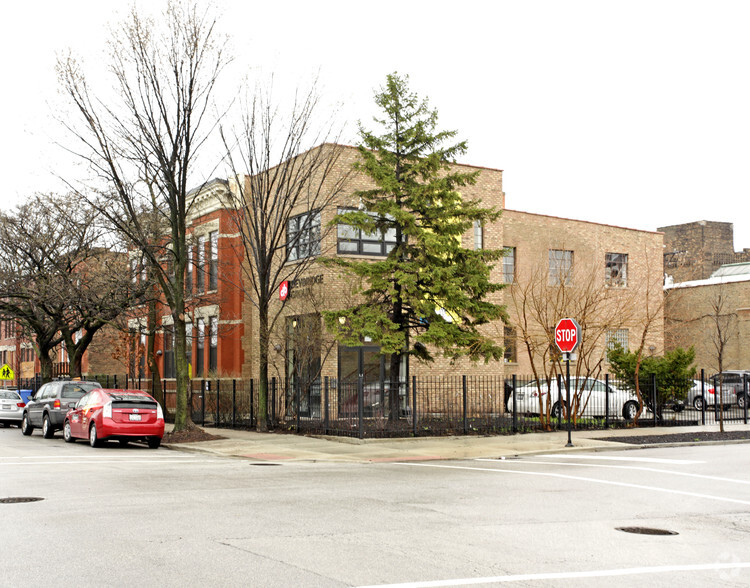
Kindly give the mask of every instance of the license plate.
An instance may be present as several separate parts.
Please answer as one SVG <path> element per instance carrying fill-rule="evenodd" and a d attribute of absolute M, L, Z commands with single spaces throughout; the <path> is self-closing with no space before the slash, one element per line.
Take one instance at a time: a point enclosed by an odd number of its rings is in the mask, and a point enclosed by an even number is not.
<path fill-rule="evenodd" d="M 9 404 L 2 404 L 2 410 L 9 410 L 11 409 L 11 405 Z"/>
<path fill-rule="evenodd" d="M 129 420 L 132 421 L 141 421 L 142 419 L 142 415 L 138 414 L 130 414 L 129 416 Z"/>

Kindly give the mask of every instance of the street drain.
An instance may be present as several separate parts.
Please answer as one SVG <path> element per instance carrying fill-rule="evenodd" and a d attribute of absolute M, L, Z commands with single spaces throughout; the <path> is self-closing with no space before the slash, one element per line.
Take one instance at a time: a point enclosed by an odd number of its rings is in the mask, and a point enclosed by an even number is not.
<path fill-rule="evenodd" d="M 255 466 L 277 466 L 282 465 L 277 463 L 263 462 L 253 462 L 255 463 L 251 463 L 248 465 Z"/>
<path fill-rule="evenodd" d="M 674 535 L 678 535 L 678 533 L 673 531 L 662 529 L 642 527 L 619 527 L 621 528 L 616 528 L 616 530 L 634 534 L 653 535 L 659 535 L 663 536 Z"/>
<path fill-rule="evenodd" d="M 21 503 L 27 503 L 39 501 L 44 500 L 43 498 L 39 497 L 8 497 L 4 498 L 0 498 L 0 503 L 6 504 Z"/>

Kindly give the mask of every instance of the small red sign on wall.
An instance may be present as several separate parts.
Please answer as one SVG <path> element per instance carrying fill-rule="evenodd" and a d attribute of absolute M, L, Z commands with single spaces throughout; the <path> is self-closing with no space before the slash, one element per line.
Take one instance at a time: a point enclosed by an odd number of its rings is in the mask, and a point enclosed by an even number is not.
<path fill-rule="evenodd" d="M 281 301 L 285 301 L 288 297 L 289 293 L 289 282 L 285 280 L 280 284 L 279 291 L 279 297 Z"/>

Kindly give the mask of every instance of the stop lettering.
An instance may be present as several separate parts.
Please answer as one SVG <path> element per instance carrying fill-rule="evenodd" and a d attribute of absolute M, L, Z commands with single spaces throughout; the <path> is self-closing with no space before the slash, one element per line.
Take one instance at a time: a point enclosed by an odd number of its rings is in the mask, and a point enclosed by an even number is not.
<path fill-rule="evenodd" d="M 570 353 L 577 347 L 580 337 L 580 328 L 578 324 L 574 319 L 568 318 L 564 318 L 559 321 L 555 329 L 555 343 L 562 353 Z"/>

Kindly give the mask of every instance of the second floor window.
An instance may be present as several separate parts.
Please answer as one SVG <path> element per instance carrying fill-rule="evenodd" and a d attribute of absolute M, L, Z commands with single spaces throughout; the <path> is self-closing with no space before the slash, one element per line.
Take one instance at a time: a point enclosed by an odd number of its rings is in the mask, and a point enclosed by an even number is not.
<path fill-rule="evenodd" d="M 192 295 L 193 285 L 193 247 L 189 245 L 187 248 L 186 278 L 185 282 L 185 286 L 186 292 L 188 296 Z"/>
<path fill-rule="evenodd" d="M 209 290 L 217 290 L 218 284 L 218 231 L 209 233 L 209 246 L 210 250 L 209 267 Z"/>
<path fill-rule="evenodd" d="M 627 277 L 628 255 L 620 253 L 605 253 L 605 284 L 614 287 L 623 287 L 627 286 Z"/>
<path fill-rule="evenodd" d="M 503 281 L 507 284 L 514 284 L 515 274 L 516 248 L 512 247 L 504 247 L 503 267 Z"/>
<path fill-rule="evenodd" d="M 392 229 L 367 233 L 356 227 L 344 224 L 339 224 L 337 229 L 338 245 L 337 249 L 338 253 L 347 254 L 382 256 L 387 256 L 396 244 L 396 230 Z M 351 209 L 339 209 L 339 214 L 348 212 Z M 373 213 L 367 213 L 373 216 Z"/>
<path fill-rule="evenodd" d="M 473 224 L 474 246 L 474 250 L 479 250 L 483 249 L 483 227 L 481 221 L 475 220 Z"/>
<path fill-rule="evenodd" d="M 198 293 L 203 293 L 205 289 L 205 277 L 206 269 L 205 271 L 206 259 L 206 246 L 207 240 L 205 236 L 198 237 L 196 269 L 196 284 Z"/>
<path fill-rule="evenodd" d="M 315 256 L 320 254 L 320 237 L 321 217 L 319 211 L 313 211 L 292 218 L 288 221 L 287 232 L 287 246 L 288 260 L 291 261 Z"/>
<path fill-rule="evenodd" d="M 565 250 L 549 250 L 549 284 L 553 286 L 564 285 L 572 285 L 573 256 L 573 251 Z"/>

